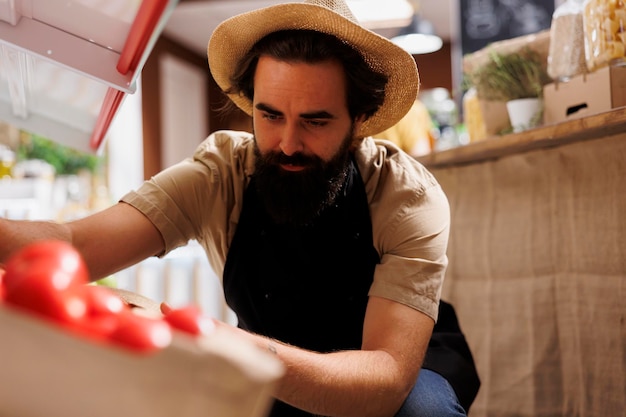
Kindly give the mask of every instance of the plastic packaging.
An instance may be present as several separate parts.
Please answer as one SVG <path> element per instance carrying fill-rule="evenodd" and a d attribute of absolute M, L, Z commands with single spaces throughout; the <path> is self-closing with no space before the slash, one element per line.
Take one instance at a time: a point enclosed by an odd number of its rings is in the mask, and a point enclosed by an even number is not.
<path fill-rule="evenodd" d="M 486 139 L 488 135 L 486 131 L 485 121 L 484 120 L 479 101 L 475 87 L 471 87 L 464 95 L 462 101 L 463 115 L 466 128 L 469 138 L 469 142 L 474 142 Z"/>
<path fill-rule="evenodd" d="M 9 148 L 1 144 L 0 145 L 0 179 L 7 177 L 12 177 L 12 170 L 15 163 L 16 157 L 14 152 Z"/>
<path fill-rule="evenodd" d="M 622 0 L 585 0 L 583 8 L 583 20 L 585 35 L 585 51 L 587 70 L 593 71 L 606 66 L 624 62 L 626 57 L 626 2 Z"/>
<path fill-rule="evenodd" d="M 583 21 L 583 0 L 567 0 L 553 12 L 550 30 L 550 40 L 547 70 L 549 76 L 555 81 L 566 81 L 572 77 L 586 72 L 585 39 Z"/>

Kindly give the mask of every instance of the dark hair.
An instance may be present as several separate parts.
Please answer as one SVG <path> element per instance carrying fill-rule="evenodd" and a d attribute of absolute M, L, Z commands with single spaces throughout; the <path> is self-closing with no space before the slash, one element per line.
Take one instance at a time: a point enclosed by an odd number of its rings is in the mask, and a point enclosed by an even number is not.
<path fill-rule="evenodd" d="M 311 30 L 284 30 L 269 34 L 257 42 L 239 63 L 231 79 L 231 88 L 225 92 L 231 94 L 241 94 L 252 101 L 254 93 L 254 77 L 259 57 L 263 55 L 273 57 L 279 60 L 312 63 L 335 60 L 341 63 L 345 71 L 347 83 L 346 95 L 349 114 L 353 120 L 362 115 L 369 119 L 383 103 L 385 96 L 385 89 L 388 79 L 386 75 L 375 71 L 370 67 L 360 53 L 334 36 Z"/>

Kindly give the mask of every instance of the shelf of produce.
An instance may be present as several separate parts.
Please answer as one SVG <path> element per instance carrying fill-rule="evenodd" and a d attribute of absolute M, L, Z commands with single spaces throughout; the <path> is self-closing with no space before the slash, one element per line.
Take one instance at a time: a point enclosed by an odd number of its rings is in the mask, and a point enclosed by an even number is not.
<path fill-rule="evenodd" d="M 542 126 L 522 132 L 500 136 L 494 136 L 485 140 L 443 151 L 436 152 L 416 158 L 428 168 L 436 168 L 473 163 L 491 159 L 496 159 L 504 156 L 581 141 L 592 140 L 626 132 L 626 107 L 620 107 L 607 112 L 597 114 L 560 123 Z"/>

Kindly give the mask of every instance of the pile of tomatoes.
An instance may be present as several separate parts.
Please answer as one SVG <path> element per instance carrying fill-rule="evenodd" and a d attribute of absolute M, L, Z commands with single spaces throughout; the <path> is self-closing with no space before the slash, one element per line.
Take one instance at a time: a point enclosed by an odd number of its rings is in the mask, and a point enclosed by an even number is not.
<path fill-rule="evenodd" d="M 13 308 L 36 316 L 55 324 L 72 333 L 96 342 L 127 348 L 135 352 L 150 353 L 165 348 L 171 343 L 174 332 L 179 331 L 195 336 L 210 333 L 214 327 L 212 320 L 202 314 L 201 310 L 193 305 L 168 310 L 161 316 L 144 314 L 127 304 L 108 287 L 89 285 L 89 275 L 87 267 L 79 252 L 70 244 L 62 241 L 48 240 L 35 242 L 21 249 L 7 260 L 4 270 L 0 269 L 0 303 L 7 308 Z"/>

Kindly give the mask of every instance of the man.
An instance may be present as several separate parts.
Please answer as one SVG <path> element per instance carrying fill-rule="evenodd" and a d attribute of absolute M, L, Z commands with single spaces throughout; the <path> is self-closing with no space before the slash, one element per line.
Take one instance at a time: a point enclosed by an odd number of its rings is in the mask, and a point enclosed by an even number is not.
<path fill-rule="evenodd" d="M 65 224 L 0 222 L 0 253 L 4 257 L 18 246 L 34 239 L 52 237 L 71 241 L 82 253 L 95 280 L 153 255 L 161 256 L 194 238 L 203 245 L 216 272 L 222 274 L 226 300 L 237 314 L 239 329 L 218 322 L 220 330 L 234 332 L 277 355 L 286 365 L 286 374 L 278 386 L 271 416 L 457 416 L 466 414 L 458 398 L 466 398 L 437 372 L 421 368 L 437 316 L 442 281 L 447 263 L 446 252 L 449 227 L 449 209 L 445 195 L 433 177 L 411 157 L 387 142 L 376 142 L 371 136 L 398 122 L 414 102 L 420 82 L 413 58 L 384 38 L 362 28 L 342 1 L 313 0 L 274 6 L 239 15 L 222 23 L 214 32 L 208 46 L 209 65 L 216 81 L 236 105 L 253 117 L 254 135 L 242 132 L 215 132 L 199 146 L 193 157 L 160 173 L 114 206 L 92 216 Z"/>

